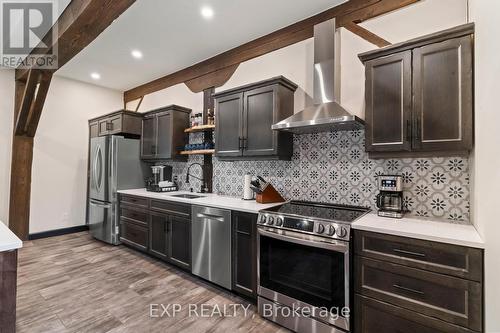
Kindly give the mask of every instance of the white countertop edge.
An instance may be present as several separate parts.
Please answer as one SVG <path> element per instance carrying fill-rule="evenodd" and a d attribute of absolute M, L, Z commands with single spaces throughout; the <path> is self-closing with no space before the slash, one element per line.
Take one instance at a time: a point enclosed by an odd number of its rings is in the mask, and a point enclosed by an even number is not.
<path fill-rule="evenodd" d="M 373 213 L 369 213 L 353 223 L 352 229 L 373 232 L 437 242 L 461 246 L 483 249 L 485 248 L 485 244 L 475 227 L 471 224 L 457 224 L 440 221 L 436 221 L 412 218 L 395 219 L 380 217 Z"/>
<path fill-rule="evenodd" d="M 22 248 L 23 244 L 21 240 L 1 221 L 0 222 L 0 252 L 15 250 L 21 248 Z"/>
<path fill-rule="evenodd" d="M 120 190 L 117 192 L 122 194 L 136 196 L 169 201 L 184 203 L 199 206 L 204 206 L 237 211 L 251 213 L 257 213 L 261 210 L 281 205 L 284 203 L 259 204 L 254 200 L 249 200 L 247 201 L 237 197 L 224 196 L 211 193 L 193 193 L 186 191 L 167 192 L 163 193 L 153 192 L 149 192 L 142 188 L 143 189 Z M 192 194 L 201 196 L 204 198 L 191 199 L 171 197 L 175 194 Z"/>

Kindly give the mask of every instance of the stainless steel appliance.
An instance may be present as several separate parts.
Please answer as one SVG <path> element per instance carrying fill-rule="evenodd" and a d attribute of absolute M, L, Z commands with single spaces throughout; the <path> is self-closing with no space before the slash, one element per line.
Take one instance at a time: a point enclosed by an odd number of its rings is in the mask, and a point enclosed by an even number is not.
<path fill-rule="evenodd" d="M 378 188 L 380 192 L 376 198 L 376 202 L 378 209 L 378 214 L 379 216 L 395 218 L 401 218 L 404 216 L 403 195 L 403 183 L 402 176 L 396 175 L 381 175 L 377 177 L 378 181 Z"/>
<path fill-rule="evenodd" d="M 310 106 L 299 112 L 273 125 L 271 129 L 292 132 L 298 134 L 319 132 L 335 130 L 350 130 L 364 128 L 365 121 L 347 111 L 339 102 L 340 90 L 340 76 L 335 74 L 341 72 L 336 69 L 339 65 L 340 61 L 338 45 L 336 45 L 336 22 L 334 18 L 314 26 L 314 79 L 313 83 L 314 105 Z"/>
<path fill-rule="evenodd" d="M 121 136 L 103 136 L 90 139 L 90 169 L 89 198 L 88 203 L 89 207 L 87 223 L 92 236 L 107 243 L 116 245 L 119 244 L 118 202 L 117 191 L 126 189 L 139 188 L 144 186 L 144 174 L 143 165 L 139 158 L 139 153 L 140 141 L 135 139 L 128 139 Z"/>
<path fill-rule="evenodd" d="M 313 203 L 309 202 L 291 201 L 281 206 L 260 211 L 258 221 L 258 307 L 260 315 L 296 332 L 323 332 L 338 333 L 350 330 L 350 320 L 347 312 L 351 303 L 350 276 L 351 258 L 350 240 L 351 236 L 350 224 L 368 212 L 369 208 Z"/>
<path fill-rule="evenodd" d="M 205 279 L 228 289 L 231 289 L 232 276 L 231 263 L 231 212 L 228 210 L 219 209 L 208 207 L 192 206 L 192 273 Z"/>

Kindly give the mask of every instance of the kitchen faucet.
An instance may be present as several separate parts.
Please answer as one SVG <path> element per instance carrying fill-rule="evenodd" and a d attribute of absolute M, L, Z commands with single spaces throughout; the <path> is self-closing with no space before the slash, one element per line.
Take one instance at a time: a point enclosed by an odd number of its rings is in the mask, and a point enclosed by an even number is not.
<path fill-rule="evenodd" d="M 208 192 L 208 189 L 205 182 L 203 174 L 204 174 L 204 165 L 203 165 L 199 163 L 191 163 L 193 164 L 189 165 L 187 170 L 185 182 L 186 184 L 190 184 L 190 177 L 192 177 L 201 181 L 200 192 L 200 193 L 204 193 Z M 201 167 L 202 171 L 202 176 L 201 178 L 194 175 L 190 174 L 190 170 L 193 165 L 198 165 Z M 191 192 L 193 192 L 192 186 L 190 189 Z"/>

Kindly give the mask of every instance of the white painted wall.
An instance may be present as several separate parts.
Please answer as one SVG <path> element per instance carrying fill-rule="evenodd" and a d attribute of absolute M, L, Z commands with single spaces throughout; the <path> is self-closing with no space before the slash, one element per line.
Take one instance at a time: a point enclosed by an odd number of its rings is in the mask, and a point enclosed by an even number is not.
<path fill-rule="evenodd" d="M 33 159 L 30 222 L 30 233 L 34 233 L 85 224 L 87 159 L 88 149 L 88 119 L 108 113 L 122 108 L 123 96 L 121 92 L 55 76 L 51 84 L 35 139 Z"/>
<path fill-rule="evenodd" d="M 500 34 L 499 16 L 500 10 L 500 1 L 486 0 L 471 0 L 470 5 L 471 20 L 475 22 L 475 150 L 473 154 L 473 203 L 473 221 L 486 243 L 485 256 L 485 317 L 487 333 L 500 332 L 500 286 L 499 282 L 500 270 L 500 243 L 498 239 L 500 235 L 500 225 L 498 208 L 500 201 L 498 194 L 500 187 L 500 133 L 497 128 L 500 123 L 500 113 L 498 103 L 498 95 L 500 71 L 500 44 L 498 38 Z"/>
<path fill-rule="evenodd" d="M 10 173 L 11 155 L 12 141 L 13 121 L 14 99 L 14 70 L 0 69 L 0 220 L 8 225 L 9 205 L 10 181 Z"/>

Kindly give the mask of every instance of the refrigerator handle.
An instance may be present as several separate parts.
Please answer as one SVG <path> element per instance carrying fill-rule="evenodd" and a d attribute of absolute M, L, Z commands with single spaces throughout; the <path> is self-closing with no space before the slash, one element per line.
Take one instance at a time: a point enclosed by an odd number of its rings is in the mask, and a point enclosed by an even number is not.
<path fill-rule="evenodd" d="M 103 203 L 97 202 L 93 200 L 90 200 L 90 205 L 93 206 L 99 207 L 107 209 L 111 209 L 112 207 L 112 205 L 108 203 Z"/>
<path fill-rule="evenodd" d="M 96 148 L 93 153 L 94 154 L 93 159 L 91 177 L 91 181 L 95 189 L 96 188 L 97 190 L 97 180 L 96 176 L 97 168 L 96 166 L 97 162 L 97 157 L 98 149 Z"/>
<path fill-rule="evenodd" d="M 94 165 L 94 169 L 96 180 L 96 188 L 99 193 L 101 191 L 102 179 L 102 154 L 101 147 L 97 145 L 96 154 L 96 159 Z M 99 172 L 99 176 L 97 176 L 97 172 Z"/>

